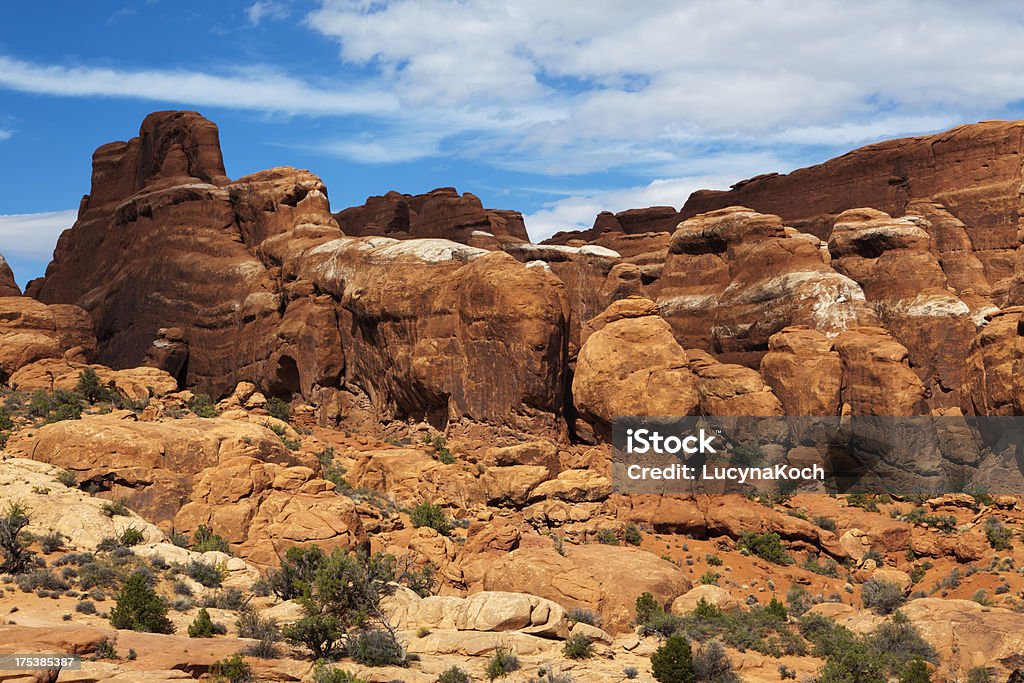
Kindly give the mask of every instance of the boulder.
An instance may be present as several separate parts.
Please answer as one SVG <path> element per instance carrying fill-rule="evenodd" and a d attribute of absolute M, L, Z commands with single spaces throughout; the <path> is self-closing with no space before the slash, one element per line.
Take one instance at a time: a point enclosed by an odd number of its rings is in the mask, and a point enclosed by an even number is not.
<path fill-rule="evenodd" d="M 708 604 L 724 610 L 739 608 L 741 603 L 724 588 L 712 585 L 701 585 L 693 588 L 673 601 L 670 610 L 673 614 L 686 615 L 693 611 L 702 599 Z"/>

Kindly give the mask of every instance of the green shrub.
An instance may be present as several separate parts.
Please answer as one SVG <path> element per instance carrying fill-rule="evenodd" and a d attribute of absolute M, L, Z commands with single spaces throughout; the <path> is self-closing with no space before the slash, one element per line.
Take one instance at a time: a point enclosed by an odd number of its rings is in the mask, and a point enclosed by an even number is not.
<path fill-rule="evenodd" d="M 888 620 L 877 627 L 867 639 L 868 647 L 873 656 L 881 661 L 890 675 L 898 675 L 905 670 L 908 664 L 914 660 L 920 660 L 930 662 L 938 662 L 937 653 L 922 637 L 918 631 L 903 614 L 897 612 Z"/>
<path fill-rule="evenodd" d="M 462 669 L 456 666 L 451 666 L 439 675 L 436 683 L 471 683 L 471 679 L 467 673 Z"/>
<path fill-rule="evenodd" d="M 120 516 L 129 516 L 130 512 L 127 506 L 127 498 L 123 497 L 113 501 L 105 502 L 102 507 L 102 510 L 105 515 L 109 517 Z"/>
<path fill-rule="evenodd" d="M 175 567 L 205 587 L 210 588 L 216 588 L 221 586 L 223 579 L 223 575 L 221 569 L 211 564 L 198 560 L 193 559 L 187 565 Z"/>
<path fill-rule="evenodd" d="M 931 670 L 927 663 L 920 659 L 914 659 L 906 666 L 899 679 L 900 683 L 930 683 L 931 679 Z"/>
<path fill-rule="evenodd" d="M 67 470 L 61 470 L 57 477 L 57 481 L 68 488 L 73 488 L 77 487 L 77 476 L 73 471 Z"/>
<path fill-rule="evenodd" d="M 271 397 L 267 402 L 266 409 L 269 415 L 283 422 L 289 422 L 291 417 L 291 408 L 290 403 L 281 399 L 276 397 Z"/>
<path fill-rule="evenodd" d="M 969 670 L 967 674 L 967 683 L 992 683 L 992 677 L 987 667 L 983 666 L 978 666 Z"/>
<path fill-rule="evenodd" d="M 700 584 L 709 585 L 718 585 L 718 582 L 721 577 L 721 575 L 715 572 L 709 571 L 704 572 L 698 580 Z"/>
<path fill-rule="evenodd" d="M 619 546 L 619 540 L 616 532 L 612 529 L 605 528 L 598 531 L 597 540 L 600 544 L 614 546 Z"/>
<path fill-rule="evenodd" d="M 652 675 L 660 683 L 694 683 L 695 677 L 691 646 L 683 636 L 677 634 L 669 637 L 651 656 Z"/>
<path fill-rule="evenodd" d="M 218 683 L 251 683 L 256 680 L 249 664 L 245 662 L 238 652 L 225 659 L 218 661 L 212 666 L 211 673 L 214 681 Z"/>
<path fill-rule="evenodd" d="M 123 547 L 131 547 L 139 544 L 144 541 L 144 535 L 142 531 L 133 526 L 130 525 L 122 529 L 118 536 L 118 543 Z"/>
<path fill-rule="evenodd" d="M 452 524 L 440 506 L 432 504 L 427 501 L 423 501 L 414 507 L 410 514 L 410 522 L 414 528 L 425 527 L 431 528 L 443 535 L 450 535 L 452 528 Z"/>
<path fill-rule="evenodd" d="M 826 558 L 822 560 L 808 556 L 802 565 L 802 568 L 817 574 L 834 578 L 838 576 L 838 563 L 831 558 Z"/>
<path fill-rule="evenodd" d="M 574 622 L 586 624 L 592 626 L 598 626 L 600 619 L 596 613 L 588 609 L 578 607 L 574 607 L 566 611 L 566 618 Z"/>
<path fill-rule="evenodd" d="M 357 634 L 374 626 L 386 625 L 386 619 L 380 604 L 381 598 L 394 590 L 394 557 L 380 553 L 370 555 L 364 552 L 351 553 L 337 548 L 328 556 L 306 550 L 291 560 L 310 561 L 310 565 L 300 570 L 285 570 L 294 578 L 290 590 L 298 589 L 300 593 L 297 599 L 305 616 L 282 630 L 288 642 L 308 648 L 316 659 L 333 657 L 348 640 L 350 654 L 355 655 L 362 647 L 366 657 L 374 657 L 382 641 L 376 635 L 361 643 Z M 307 580 L 299 578 L 308 570 L 312 577 Z M 391 643 L 384 643 L 385 656 L 396 658 L 386 654 Z"/>
<path fill-rule="evenodd" d="M 879 614 L 884 615 L 892 613 L 906 602 L 906 598 L 901 588 L 892 582 L 873 578 L 863 584 L 861 595 L 864 607 L 872 610 Z"/>
<path fill-rule="evenodd" d="M 114 645 L 115 644 L 105 637 L 98 641 L 92 658 L 94 660 L 101 660 L 105 659 L 112 660 L 116 660 L 120 658 Z"/>
<path fill-rule="evenodd" d="M 639 546 L 642 540 L 642 536 L 640 531 L 636 524 L 629 522 L 623 528 L 623 539 L 628 545 Z"/>
<path fill-rule="evenodd" d="M 51 554 L 59 550 L 63 549 L 64 543 L 64 535 L 52 531 L 39 538 L 40 546 L 44 554 Z"/>
<path fill-rule="evenodd" d="M 278 570 L 268 573 L 267 581 L 272 592 L 281 600 L 289 600 L 297 598 L 309 590 L 315 579 L 316 573 L 326 560 L 326 556 L 318 546 L 313 545 L 308 547 L 294 546 L 287 550 Z"/>
<path fill-rule="evenodd" d="M 486 674 L 490 680 L 505 677 L 521 668 L 518 657 L 507 648 L 498 646 L 489 660 L 485 670 Z"/>
<path fill-rule="evenodd" d="M 382 630 L 369 630 L 360 633 L 348 643 L 347 651 L 354 661 L 367 666 L 407 666 L 406 655 L 402 647 L 390 633 Z"/>
<path fill-rule="evenodd" d="M 575 634 L 567 638 L 563 646 L 563 652 L 564 656 L 570 659 L 587 659 L 593 656 L 593 646 L 590 639 L 582 634 Z"/>
<path fill-rule="evenodd" d="M 816 525 L 821 529 L 834 532 L 836 529 L 836 523 L 834 519 L 826 516 L 815 516 L 813 520 Z"/>
<path fill-rule="evenodd" d="M 126 581 L 116 599 L 116 606 L 110 611 L 109 619 L 114 628 L 157 633 L 171 633 L 175 630 L 167 617 L 168 606 L 149 584 L 147 576 L 141 572 L 134 572 Z"/>
<path fill-rule="evenodd" d="M 787 592 L 786 598 L 786 602 L 788 606 L 788 612 L 797 617 L 803 616 L 813 604 L 810 594 L 803 586 L 794 583 Z"/>
<path fill-rule="evenodd" d="M 761 558 L 780 565 L 788 565 L 793 563 L 793 559 L 786 550 L 778 534 L 774 532 L 760 534 L 745 532 L 738 541 L 738 546 Z"/>
<path fill-rule="evenodd" d="M 706 561 L 709 566 L 722 566 L 724 563 L 722 559 L 718 555 L 714 554 L 707 554 L 705 558 Z"/>
<path fill-rule="evenodd" d="M 239 637 L 253 639 L 258 642 L 246 649 L 246 654 L 261 658 L 274 658 L 276 654 L 276 643 L 281 640 L 281 632 L 276 622 L 269 618 L 262 618 L 253 608 L 243 608 L 238 617 L 236 624 Z"/>
<path fill-rule="evenodd" d="M 55 408 L 46 418 L 44 422 L 48 424 L 69 420 L 77 420 L 81 419 L 81 406 L 74 403 L 60 403 Z"/>
<path fill-rule="evenodd" d="M 1009 550 L 1011 547 L 1012 532 L 997 518 L 991 517 L 986 520 L 985 529 L 986 537 L 992 548 L 1000 551 Z"/>
<path fill-rule="evenodd" d="M 879 512 L 877 501 L 873 497 L 869 497 L 865 494 L 861 493 L 855 493 L 847 495 L 847 504 L 852 507 L 859 507 L 869 512 Z"/>
<path fill-rule="evenodd" d="M 365 680 L 349 672 L 329 666 L 325 661 L 318 661 L 314 667 L 313 676 L 313 683 L 367 683 Z"/>
<path fill-rule="evenodd" d="M 0 431 L 8 431 L 13 429 L 15 425 L 8 411 L 4 408 L 0 408 Z"/>
<path fill-rule="evenodd" d="M 80 613 L 89 615 L 96 614 L 97 611 L 94 603 L 90 601 L 86 600 L 82 600 L 75 605 L 75 610 Z"/>
<path fill-rule="evenodd" d="M 106 401 L 110 400 L 110 390 L 102 384 L 96 372 L 93 368 L 86 368 L 80 372 L 76 392 L 84 398 L 91 405 L 101 401 Z"/>
<path fill-rule="evenodd" d="M 214 624 L 206 608 L 201 608 L 198 613 L 195 619 L 188 627 L 188 634 L 190 638 L 209 638 L 216 634 L 222 634 L 226 633 L 226 628 L 222 625 L 218 624 Z"/>
<path fill-rule="evenodd" d="M 200 393 L 194 395 L 187 403 L 189 409 L 197 416 L 203 418 L 215 418 L 219 416 L 219 412 L 214 405 L 211 399 L 207 394 Z"/>
<path fill-rule="evenodd" d="M 227 541 L 215 533 L 206 525 L 199 525 L 193 534 L 192 541 L 192 551 L 203 553 L 201 552 L 216 551 L 231 555 Z"/>
<path fill-rule="evenodd" d="M 24 529 L 29 523 L 29 517 L 25 506 L 16 502 L 9 502 L 3 515 L 0 519 L 0 550 L 3 554 L 3 561 L 0 565 L 0 573 L 16 575 L 28 571 L 33 562 L 33 555 L 27 548 L 27 541 Z"/>
<path fill-rule="evenodd" d="M 732 664 L 722 644 L 715 639 L 701 645 L 693 656 L 692 663 L 695 680 L 701 683 L 738 683 L 739 679 L 733 670 Z"/>
<path fill-rule="evenodd" d="M 641 625 L 647 623 L 654 615 L 663 611 L 662 606 L 658 603 L 650 592 L 645 592 L 636 598 L 635 604 L 636 624 Z"/>

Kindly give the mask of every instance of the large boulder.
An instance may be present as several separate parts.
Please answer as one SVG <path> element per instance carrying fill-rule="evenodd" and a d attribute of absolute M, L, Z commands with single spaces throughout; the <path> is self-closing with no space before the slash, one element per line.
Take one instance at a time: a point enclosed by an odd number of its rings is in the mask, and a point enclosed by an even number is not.
<path fill-rule="evenodd" d="M 72 305 L 47 305 L 28 297 L 16 296 L 0 297 L 0 381 L 5 381 L 18 370 L 41 359 L 60 358 L 86 363 L 96 354 L 96 341 L 92 334 L 90 321 L 84 310 Z"/>
<path fill-rule="evenodd" d="M 188 501 L 197 474 L 234 456 L 247 455 L 261 461 L 295 464 L 296 456 L 285 447 L 278 436 L 264 426 L 225 419 L 180 419 L 167 422 L 140 422 L 130 411 L 117 411 L 106 415 L 88 415 L 79 420 L 68 420 L 14 433 L 6 448 L 7 455 L 45 462 L 74 472 L 81 484 L 92 483 L 110 498 L 126 497 L 130 507 L 154 522 L 171 521 L 182 505 Z"/>
<path fill-rule="evenodd" d="M 658 602 L 666 606 L 690 588 L 690 582 L 676 565 L 640 549 L 599 545 L 566 546 L 564 556 L 550 548 L 523 548 L 513 551 L 493 564 L 484 579 L 484 590 L 524 592 L 550 599 L 565 608 L 580 607 L 600 612 L 602 628 L 612 633 L 626 631 L 635 618 L 635 600 L 642 592 L 650 592 Z"/>

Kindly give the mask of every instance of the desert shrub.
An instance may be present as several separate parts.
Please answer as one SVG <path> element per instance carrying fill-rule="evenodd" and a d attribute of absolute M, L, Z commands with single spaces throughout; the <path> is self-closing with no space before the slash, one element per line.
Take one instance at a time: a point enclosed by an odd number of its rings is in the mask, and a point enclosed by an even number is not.
<path fill-rule="evenodd" d="M 900 683 L 930 683 L 931 679 L 931 670 L 927 663 L 920 659 L 913 659 L 905 668 L 901 674 L 899 679 Z"/>
<path fill-rule="evenodd" d="M 642 540 L 642 535 L 639 529 L 635 523 L 630 522 L 623 526 L 623 539 L 628 545 L 639 546 Z"/>
<path fill-rule="evenodd" d="M 636 598 L 635 605 L 636 623 L 641 625 L 649 622 L 654 615 L 663 611 L 662 607 L 656 600 L 650 592 L 645 592 Z"/>
<path fill-rule="evenodd" d="M 906 598 L 901 588 L 892 582 L 873 578 L 864 583 L 861 594 L 864 607 L 872 610 L 881 615 L 890 614 L 906 602 Z"/>
<path fill-rule="evenodd" d="M 176 568 L 205 587 L 210 588 L 219 588 L 223 580 L 223 575 L 221 569 L 211 564 L 198 560 L 193 559 L 187 565 L 179 565 Z"/>
<path fill-rule="evenodd" d="M 247 648 L 246 653 L 251 656 L 262 658 L 274 658 L 277 653 L 276 643 L 281 640 L 281 632 L 276 622 L 272 619 L 263 619 L 254 609 L 248 608 L 241 612 L 236 622 L 239 637 L 254 639 L 258 642 Z"/>
<path fill-rule="evenodd" d="M 961 580 L 961 573 L 958 567 L 954 567 L 951 571 L 936 584 L 936 590 L 949 589 L 954 589 L 960 586 Z"/>
<path fill-rule="evenodd" d="M 708 554 L 704 557 L 706 561 L 709 566 L 721 566 L 725 563 L 718 555 L 714 554 Z"/>
<path fill-rule="evenodd" d="M 410 522 L 414 528 L 425 527 L 431 528 L 443 535 L 450 535 L 452 528 L 451 523 L 440 506 L 432 504 L 427 501 L 423 501 L 414 507 L 410 514 Z"/>
<path fill-rule="evenodd" d="M 493 681 L 498 678 L 503 678 L 520 669 L 521 665 L 517 656 L 507 648 L 503 647 L 498 647 L 488 661 L 485 671 L 489 679 Z"/>
<path fill-rule="evenodd" d="M 421 597 L 426 597 L 432 594 L 438 582 L 436 575 L 436 569 L 432 563 L 428 562 L 421 567 L 417 568 L 414 563 L 413 555 L 406 555 L 397 563 L 395 581 L 411 589 Z"/>
<path fill-rule="evenodd" d="M 836 523 L 834 519 L 826 516 L 815 516 L 812 521 L 821 529 L 829 531 L 836 531 Z"/>
<path fill-rule="evenodd" d="M 226 554 L 230 554 L 229 546 L 226 540 L 213 532 L 211 528 L 205 525 L 199 525 L 193 534 L 191 549 L 197 552 L 219 551 Z"/>
<path fill-rule="evenodd" d="M 75 610 L 80 613 L 89 615 L 90 614 L 96 614 L 97 610 L 94 603 L 90 601 L 86 600 L 82 600 L 75 605 Z"/>
<path fill-rule="evenodd" d="M 307 648 L 316 659 L 329 658 L 337 654 L 345 644 L 355 645 L 353 632 L 358 633 L 374 627 L 390 628 L 380 604 L 381 598 L 393 592 L 394 557 L 380 553 L 370 555 L 364 552 L 351 553 L 337 548 L 330 556 L 307 550 L 299 555 L 299 560 L 315 559 L 308 581 L 295 581 L 292 588 L 298 588 L 300 593 L 297 599 L 302 607 L 304 616 L 283 629 L 283 634 L 289 642 Z M 378 642 L 368 640 L 363 645 L 368 647 Z"/>
<path fill-rule="evenodd" d="M 279 569 L 268 574 L 267 581 L 272 592 L 281 600 L 289 600 L 297 598 L 307 591 L 314 581 L 317 571 L 323 564 L 326 559 L 325 553 L 316 545 L 307 547 L 297 546 L 289 548 L 286 552 Z"/>
<path fill-rule="evenodd" d="M 99 587 L 104 588 L 113 588 L 119 584 L 121 576 L 108 560 L 99 561 L 94 559 L 84 563 L 79 568 L 79 585 L 82 590 L 88 590 Z"/>
<path fill-rule="evenodd" d="M 587 624 L 591 626 L 598 626 L 601 618 L 596 613 L 588 609 L 577 607 L 572 607 L 566 613 L 566 618 L 574 622 Z"/>
<path fill-rule="evenodd" d="M 354 661 L 369 666 L 403 666 L 407 664 L 405 652 L 392 634 L 382 630 L 369 630 L 358 633 L 348 644 L 347 651 Z"/>
<path fill-rule="evenodd" d="M 145 574 L 141 572 L 133 572 L 126 581 L 116 599 L 116 606 L 110 611 L 109 619 L 114 628 L 159 633 L 172 633 L 174 629 L 167 616 L 168 607 L 166 603 L 154 590 L 150 585 Z"/>
<path fill-rule="evenodd" d="M 68 488 L 73 488 L 77 486 L 77 476 L 73 471 L 67 470 L 61 470 L 57 477 L 57 481 Z"/>
<path fill-rule="evenodd" d="M 652 676 L 660 683 L 694 683 L 695 677 L 691 646 L 683 636 L 677 634 L 669 637 L 651 656 Z"/>
<path fill-rule="evenodd" d="M 939 661 L 936 652 L 922 637 L 918 631 L 903 614 L 896 612 L 889 620 L 878 626 L 868 639 L 873 656 L 880 658 L 885 664 L 891 674 L 896 675 L 903 671 L 909 662 L 916 659 L 932 662 Z"/>
<path fill-rule="evenodd" d="M 44 422 L 49 424 L 67 420 L 77 420 L 81 419 L 81 415 L 82 409 L 80 404 L 76 402 L 63 402 L 57 404 L 53 411 L 48 414 Z"/>
<path fill-rule="evenodd" d="M 129 516 L 130 514 L 127 504 L 127 498 L 122 497 L 114 501 L 105 502 L 102 507 L 102 510 L 105 515 L 109 517 L 120 516 Z"/>
<path fill-rule="evenodd" d="M 873 656 L 863 641 L 855 639 L 841 641 L 829 656 L 817 679 L 817 683 L 883 683 L 887 680 L 880 662 Z"/>
<path fill-rule="evenodd" d="M 769 532 L 761 534 L 746 532 L 739 539 L 738 546 L 761 558 L 780 565 L 788 565 L 793 563 L 793 559 L 786 550 L 778 534 L 774 532 Z"/>
<path fill-rule="evenodd" d="M 291 406 L 288 402 L 276 397 L 273 397 L 267 400 L 266 410 L 270 416 L 287 423 L 291 417 Z"/>
<path fill-rule="evenodd" d="M 220 624 L 215 624 L 206 608 L 201 608 L 193 622 L 188 626 L 188 634 L 190 638 L 208 638 L 226 633 L 226 628 Z"/>
<path fill-rule="evenodd" d="M 985 529 L 986 537 L 992 548 L 1000 551 L 1005 550 L 1009 550 L 1011 546 L 1012 532 L 997 518 L 991 517 L 986 520 Z"/>
<path fill-rule="evenodd" d="M 175 532 L 170 535 L 169 539 L 170 543 L 178 547 L 189 548 L 190 543 L 186 534 L 180 533 Z"/>
<path fill-rule="evenodd" d="M 566 639 L 563 646 L 563 652 L 564 656 L 570 659 L 587 659 L 593 656 L 593 646 L 589 638 L 582 634 L 575 634 Z"/>
<path fill-rule="evenodd" d="M 121 530 L 118 536 L 118 542 L 121 547 L 129 547 L 137 545 L 144 541 L 144 534 L 140 530 L 133 526 L 129 525 L 129 526 Z"/>
<path fill-rule="evenodd" d="M 619 539 L 616 533 L 613 529 L 606 528 L 598 531 L 597 536 L 597 540 L 600 544 L 614 546 L 619 546 Z"/>
<path fill-rule="evenodd" d="M 42 551 L 46 554 L 51 554 L 59 550 L 63 549 L 64 541 L 64 536 L 60 533 L 52 531 L 38 538 Z"/>
<path fill-rule="evenodd" d="M 715 572 L 709 570 L 703 573 L 698 579 L 699 583 L 706 585 L 718 585 L 718 582 L 721 577 L 721 575 Z"/>
<path fill-rule="evenodd" d="M 33 563 L 33 555 L 26 547 L 27 538 L 24 529 L 29 524 L 29 518 L 27 510 L 24 505 L 16 502 L 9 502 L 3 515 L 0 519 L 0 550 L 3 554 L 4 559 L 0 566 L 0 573 L 13 574 L 19 574 L 28 570 Z"/>
<path fill-rule="evenodd" d="M 637 678 L 639 674 L 638 668 L 631 666 L 624 667 L 623 674 L 627 680 L 633 680 Z"/>
<path fill-rule="evenodd" d="M 246 598 L 244 592 L 240 589 L 236 587 L 229 587 L 220 589 L 211 595 L 204 596 L 203 603 L 203 607 L 210 607 L 227 610 L 240 610 L 246 602 Z"/>
<path fill-rule="evenodd" d="M 967 674 L 967 683 L 992 683 L 992 677 L 987 667 L 982 666 L 978 666 L 969 670 Z"/>
<path fill-rule="evenodd" d="M 981 605 L 986 606 L 990 606 L 992 603 L 988 596 L 987 592 L 983 588 L 979 588 L 971 595 L 971 600 Z"/>
<path fill-rule="evenodd" d="M 436 683 L 471 683 L 471 679 L 467 673 L 462 669 L 456 666 L 451 666 L 439 675 Z"/>
<path fill-rule="evenodd" d="M 213 418 L 218 417 L 219 413 L 208 395 L 200 393 L 201 394 L 194 394 L 187 404 L 189 409 L 197 416 L 203 418 Z"/>
<path fill-rule="evenodd" d="M 363 679 L 356 676 L 356 675 L 346 671 L 329 666 L 326 662 L 320 661 L 314 666 L 313 677 L 313 683 L 368 683 Z"/>
<path fill-rule="evenodd" d="M 70 587 L 67 582 L 48 568 L 38 568 L 16 576 L 15 582 L 19 589 L 25 592 L 32 592 L 42 590 L 47 592 L 52 591 L 62 592 Z"/>
<path fill-rule="evenodd" d="M 793 584 L 786 594 L 786 601 L 789 612 L 798 617 L 802 616 L 812 606 L 813 602 L 809 593 L 806 588 L 798 584 Z"/>
<path fill-rule="evenodd" d="M 831 558 L 820 559 L 808 556 L 801 566 L 807 570 L 820 575 L 834 578 L 838 576 L 838 563 Z"/>
<path fill-rule="evenodd" d="M 715 639 L 701 645 L 692 658 L 692 663 L 695 681 L 702 683 L 738 683 L 739 679 L 733 670 L 731 662 L 722 644 Z"/>
<path fill-rule="evenodd" d="M 847 496 L 847 504 L 852 507 L 859 507 L 870 512 L 878 512 L 878 504 L 874 497 L 869 497 L 865 494 L 861 493 L 854 493 Z"/>
<path fill-rule="evenodd" d="M 211 673 L 214 681 L 218 683 L 250 683 L 256 680 L 254 677 L 251 667 L 244 661 L 238 652 L 225 659 L 218 661 L 212 666 Z"/>
<path fill-rule="evenodd" d="M 0 431 L 7 431 L 12 430 L 15 426 L 10 414 L 6 408 L 0 408 Z"/>
<path fill-rule="evenodd" d="M 111 393 L 109 389 L 102 384 L 96 372 L 93 368 L 86 368 L 80 372 L 78 382 L 76 388 L 76 392 L 80 395 L 91 405 L 101 401 L 108 401 L 111 397 Z"/>
<path fill-rule="evenodd" d="M 92 659 L 97 660 L 107 659 L 114 660 L 119 659 L 114 643 L 105 637 L 97 642 L 95 650 Z"/>

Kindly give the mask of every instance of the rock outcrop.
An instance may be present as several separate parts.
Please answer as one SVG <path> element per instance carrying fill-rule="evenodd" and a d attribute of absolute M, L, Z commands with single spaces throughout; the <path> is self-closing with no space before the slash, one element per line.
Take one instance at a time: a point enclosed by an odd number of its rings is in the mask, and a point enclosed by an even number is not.
<path fill-rule="evenodd" d="M 21 289 L 17 284 L 12 270 L 2 254 L 0 254 L 0 297 L 21 296 Z"/>
<path fill-rule="evenodd" d="M 10 296 L 0 298 L 0 380 L 5 381 L 18 370 L 41 359 L 64 359 L 77 362 L 88 362 L 96 355 L 96 341 L 92 334 L 90 321 L 84 310 L 72 305 L 46 305 L 28 297 Z"/>
<path fill-rule="evenodd" d="M 385 236 L 399 239 L 418 238 L 436 238 L 452 240 L 469 244 L 476 237 L 507 237 L 530 241 L 522 215 L 517 211 L 485 209 L 479 198 L 468 192 L 460 195 L 454 187 L 435 189 L 428 193 L 415 196 L 392 191 L 382 196 L 371 197 L 361 206 L 350 207 L 335 213 L 334 217 L 345 234 L 352 236 Z"/>

